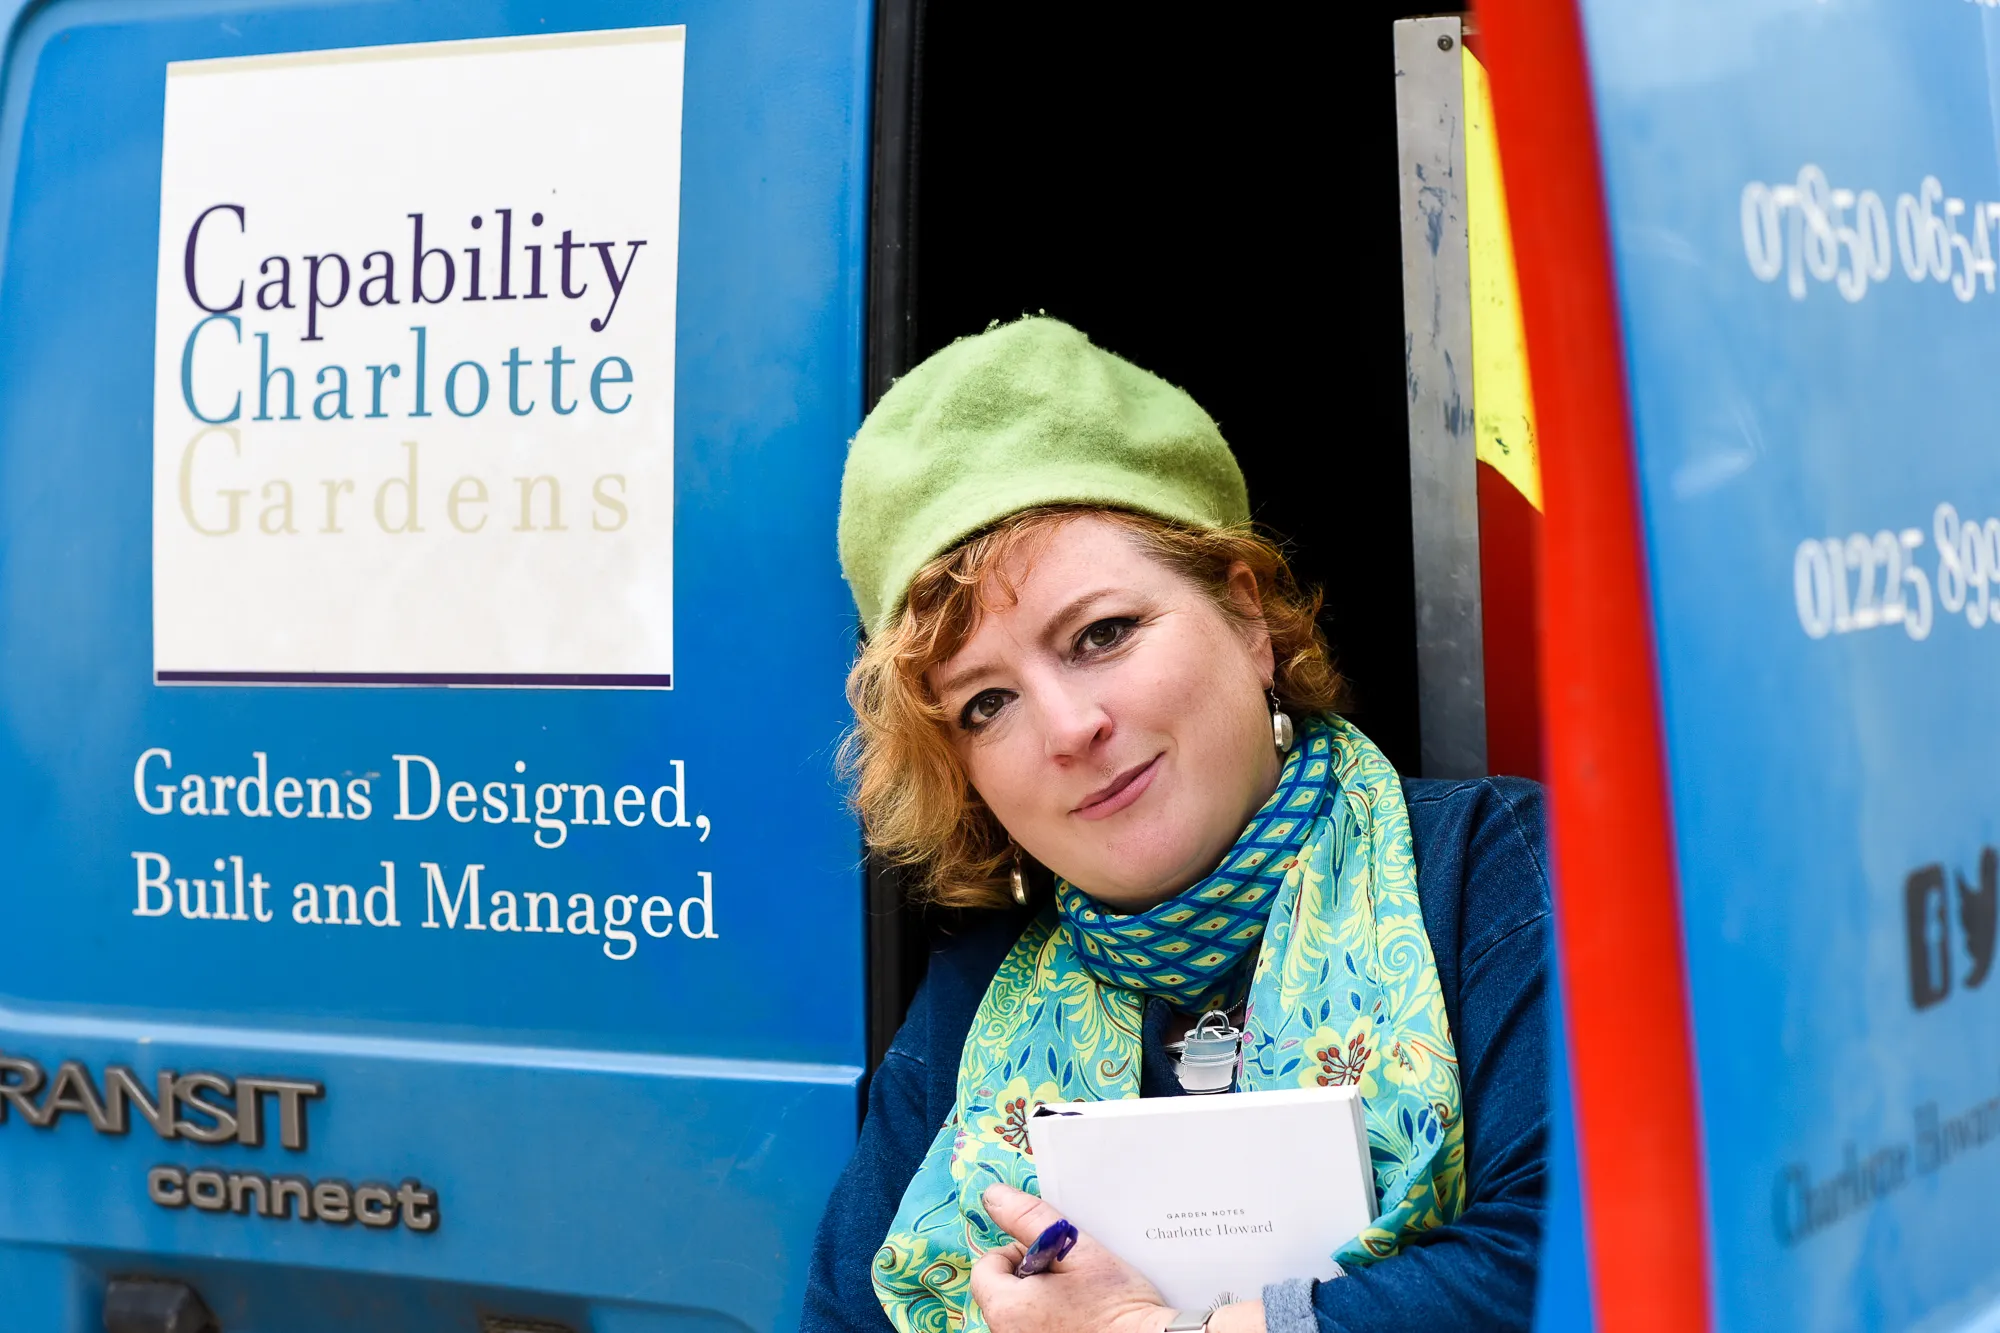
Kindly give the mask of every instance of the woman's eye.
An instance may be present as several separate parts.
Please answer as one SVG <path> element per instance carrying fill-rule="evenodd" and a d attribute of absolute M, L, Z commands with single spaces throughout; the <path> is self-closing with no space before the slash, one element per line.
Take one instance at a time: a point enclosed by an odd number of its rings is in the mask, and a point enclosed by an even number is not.
<path fill-rule="evenodd" d="M 1115 646 L 1126 638 L 1135 623 L 1131 619 L 1122 617 L 1101 620 L 1086 627 L 1077 641 L 1079 651 L 1102 651 Z"/>
<path fill-rule="evenodd" d="M 1004 707 L 1011 697 L 1010 692 L 1001 690 L 987 690 L 975 696 L 967 702 L 961 712 L 960 725 L 967 730 L 974 729 L 992 720 Z"/>

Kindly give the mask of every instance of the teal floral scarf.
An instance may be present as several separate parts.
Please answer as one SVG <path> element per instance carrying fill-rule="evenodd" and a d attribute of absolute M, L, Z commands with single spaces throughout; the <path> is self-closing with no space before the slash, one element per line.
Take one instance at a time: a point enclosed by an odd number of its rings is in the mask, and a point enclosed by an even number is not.
<path fill-rule="evenodd" d="M 1253 1090 L 1356 1084 L 1360 1088 L 1379 1201 L 1376 1221 L 1332 1256 L 1345 1266 L 1361 1266 L 1397 1253 L 1407 1236 L 1451 1222 L 1464 1206 L 1463 1129 L 1458 1071 L 1433 957 L 1419 908 L 1412 841 L 1398 774 L 1371 742 L 1346 722 L 1309 720 L 1275 793 L 1213 876 L 1152 911 L 1129 917 L 1106 913 L 1066 885 L 1012 947 L 978 1008 L 962 1054 L 955 1107 L 916 1172 L 874 1263 L 873 1284 L 891 1323 L 904 1333 L 987 1329 L 968 1285 L 976 1256 L 1010 1239 L 985 1216 L 980 1195 L 995 1181 L 1037 1192 L 1027 1121 L 1042 1103 L 1138 1097 L 1145 994 L 1193 995 L 1197 1006 L 1240 985 L 1237 963 L 1258 943 L 1246 910 L 1263 903 L 1261 944 L 1250 980 L 1240 1087 Z"/>

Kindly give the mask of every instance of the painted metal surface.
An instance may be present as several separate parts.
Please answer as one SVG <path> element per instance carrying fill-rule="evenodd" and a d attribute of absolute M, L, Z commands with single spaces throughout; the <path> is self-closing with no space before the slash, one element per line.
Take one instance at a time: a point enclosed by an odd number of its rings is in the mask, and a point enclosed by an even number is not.
<path fill-rule="evenodd" d="M 1398 21 L 1394 33 L 1415 580 L 1421 765 L 1424 777 L 1482 777 L 1486 772 L 1486 701 L 1481 639 L 1479 523 L 1472 378 L 1473 355 L 1466 197 L 1461 23 L 1449 16 Z"/>
<path fill-rule="evenodd" d="M 1619 311 L 1581 27 L 1574 0 L 1493 0 L 1482 20 L 1517 253 L 1540 444 L 1546 516 L 1542 585 L 1544 690 L 1558 932 L 1593 1316 L 1603 1329 L 1688 1333 L 1708 1325 L 1708 1256 L 1687 1000 L 1641 511 L 1631 452 Z"/>
<path fill-rule="evenodd" d="M 189 1276 L 232 1330 L 475 1329 L 479 1313 L 533 1315 L 595 1330 L 782 1328 L 795 1321 L 811 1229 L 852 1140 L 865 1046 L 859 841 L 831 770 L 853 622 L 830 535 L 842 450 L 861 413 L 869 6 L 614 0 L 569 3 L 143 4 L 56 0 L 12 30 L 0 115 L 0 800 L 16 870 L 0 888 L 10 959 L 0 986 L 0 1052 L 44 1070 L 77 1060 L 101 1098 L 109 1065 L 221 1077 L 278 1076 L 317 1083 L 305 1146 L 97 1132 L 81 1109 L 37 1129 L 16 1102 L 0 1126 L 0 1277 L 12 1327 L 90 1329 L 106 1275 L 134 1271 Z M 152 683 L 151 576 L 153 361 L 165 69 L 171 60 L 685 24 L 686 54 L 674 428 L 674 665 L 671 691 L 167 687 Z M 427 756 L 447 780 L 629 784 L 685 811 L 690 825 L 576 826 L 551 850 L 516 822 L 398 821 L 398 754 Z M 634 931 L 631 957 L 606 937 L 425 929 L 427 862 L 457 887 L 476 863 L 488 889 L 665 898 L 678 908 L 710 886 L 713 938 Z M 378 1227 L 149 1202 L 155 1167 L 363 1182 L 416 1180 L 436 1194 L 439 1225 Z M 296 774 L 370 782 L 372 817 L 338 822 L 148 814 L 137 761 L 149 748 L 172 751 L 174 775 Z M 136 852 L 231 884 L 238 863 L 268 878 L 271 921 L 134 915 Z M 291 918 L 294 881 L 383 886 L 385 861 L 398 875 L 400 926 L 301 924 Z M 182 1119 L 214 1134 L 216 1119 L 183 1101 Z"/>
<path fill-rule="evenodd" d="M 1985 444 L 1994 403 L 1996 103 L 2000 18 L 1972 4 L 1702 4 L 1664 12 L 1610 0 L 1582 4 L 1601 136 L 1653 587 L 1703 1123 L 1718 1327 L 1836 1330 L 1954 1326 L 2000 1315 L 1988 1220 L 2000 1174 L 2000 1034 L 1991 982 L 2000 819 L 1991 796 L 2000 707 L 1993 693 L 1992 575 L 2000 571 L 2000 462 Z"/>
<path fill-rule="evenodd" d="M 1540 475 L 1525 336 L 1521 323 L 1518 281 L 1487 74 L 1478 56 L 1476 31 L 1464 47 L 1463 70 L 1467 218 L 1479 520 L 1481 644 L 1488 772 L 1539 778 L 1543 775 L 1538 583 L 1542 519 Z"/>
<path fill-rule="evenodd" d="M 1531 350 L 1546 365 L 1536 329 L 1620 336 L 1623 366 L 1594 366 L 1602 384 L 1626 380 L 1652 606 L 1645 634 L 1629 631 L 1644 586 L 1562 611 L 1623 628 L 1628 651 L 1654 638 L 1674 843 L 1659 849 L 1643 811 L 1669 808 L 1643 771 L 1619 803 L 1641 836 L 1623 838 L 1623 866 L 1594 852 L 1620 811 L 1576 812 L 1557 764 L 1557 851 L 1570 897 L 1600 891 L 1657 914 L 1675 898 L 1659 881 L 1676 862 L 1687 992 L 1678 994 L 1657 926 L 1642 936 L 1630 908 L 1586 912 L 1591 938 L 1572 927 L 1570 965 L 1623 969 L 1628 1012 L 1591 1016 L 1577 1058 L 1602 1300 L 1615 1288 L 1622 1326 L 1839 1329 L 1975 1329 L 2000 1317 L 1988 1222 L 2000 1165 L 1999 1031 L 1990 1019 L 1997 880 L 1990 756 L 2000 725 L 1989 682 L 2000 470 L 1984 445 L 1994 353 L 1995 20 L 1972 5 L 1641 5 L 1585 0 L 1578 45 L 1535 40 L 1526 23 L 1565 6 L 1512 5 L 1492 25 L 1496 59 L 1503 138 L 1563 131 L 1527 82 L 1589 62 L 1618 312 L 1538 286 L 1524 253 Z M 1550 169 L 1514 195 L 1525 237 L 1531 208 L 1574 242 L 1601 199 Z M 1707 1310 L 1655 1326 L 1640 1311 L 1706 1267 L 1713 1275 Z M 1678 1041 L 1662 1045 L 1667 1007 L 1692 1029 L 1699 1116 L 1680 1111 Z M 1565 503 L 1555 462 L 1566 395 L 1552 402 L 1538 372 L 1552 522 Z M 1544 255 L 1544 283 L 1564 264 L 1600 272 L 1594 247 Z M 1648 1237 L 1680 1248 L 1706 1230 L 1703 1255 L 1666 1265 Z M 1630 1125 L 1650 1065 L 1659 1074 L 1659 1107 Z M 1640 1169 L 1653 1175 L 1660 1197 L 1627 1205 Z M 1601 413 L 1585 427 L 1617 439 L 1618 416 Z M 1601 874 L 1581 879 L 1572 830 Z"/>
<path fill-rule="evenodd" d="M 1418 340 L 1464 323 L 1457 382 L 1477 424 L 1472 430 L 1439 432 L 1437 419 L 1412 417 L 1412 452 L 1427 448 L 1432 465 L 1449 458 L 1453 487 L 1474 484 L 1477 566 L 1471 596 L 1453 614 L 1475 618 L 1469 649 L 1453 640 L 1459 656 L 1469 651 L 1480 670 L 1479 716 L 1460 706 L 1447 715 L 1464 727 L 1479 726 L 1476 775 L 1494 771 L 1540 777 L 1540 681 L 1531 644 L 1537 632 L 1532 539 L 1538 528 L 1541 485 L 1515 266 L 1486 74 L 1457 18 L 1424 18 L 1397 22 L 1399 124 L 1403 151 L 1407 336 L 1414 374 Z M 1565 1024 L 1553 975 L 1551 1097 L 1548 1191 L 1535 1324 L 1538 1333 L 1561 1333 L 1590 1327 L 1589 1286 Z M 1429 227 L 1423 186 L 1440 165 L 1415 151 L 1433 140 L 1457 187 Z M 1439 286 L 1439 274 L 1452 272 L 1431 250 L 1456 217 L 1464 252 L 1459 286 Z M 1415 528 L 1419 562 L 1428 543 L 1435 568 L 1439 546 L 1451 549 L 1450 516 L 1432 507 L 1428 526 Z M 1521 547 L 1497 545 L 1500 535 L 1523 529 L 1524 521 L 1536 524 Z M 1435 623 L 1427 668 L 1443 665 Z M 1472 748 L 1461 733 L 1448 739 L 1469 765 Z M 1476 456 L 1477 483 L 1464 478 L 1466 451 Z M 1446 693 L 1445 683 L 1426 680 L 1424 697 Z M 1424 736 L 1443 742 L 1443 723 L 1428 725 Z M 1414 199 L 1423 229 L 1408 229 Z"/>

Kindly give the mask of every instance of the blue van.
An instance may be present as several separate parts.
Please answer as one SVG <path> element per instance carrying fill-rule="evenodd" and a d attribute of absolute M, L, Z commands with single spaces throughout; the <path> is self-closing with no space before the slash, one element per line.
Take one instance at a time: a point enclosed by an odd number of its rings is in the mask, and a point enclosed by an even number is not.
<path fill-rule="evenodd" d="M 853 1141 L 866 1075 L 900 1021 L 939 921 L 901 908 L 895 875 L 866 861 L 836 766 L 856 626 L 831 536 L 845 441 L 893 376 L 953 337 L 1044 307 L 1186 386 L 1217 412 L 1303 575 L 1328 585 L 1331 624 L 1369 733 L 1410 772 L 1419 752 L 1401 307 L 1387 8 L 1293 43 L 1164 11 L 695 0 L 7 0 L 0 27 L 0 814 L 13 866 L 0 885 L 0 1319 L 6 1330 L 685 1333 L 795 1327 L 813 1229 Z M 1299 163 L 1330 122 L 1375 156 L 1349 187 Z M 1338 485 L 1388 500 L 1336 529 L 1312 501 Z M 1345 327 L 1330 363 L 1323 316 L 1337 293 Z M 1385 578 L 1328 578 L 1364 552 Z"/>

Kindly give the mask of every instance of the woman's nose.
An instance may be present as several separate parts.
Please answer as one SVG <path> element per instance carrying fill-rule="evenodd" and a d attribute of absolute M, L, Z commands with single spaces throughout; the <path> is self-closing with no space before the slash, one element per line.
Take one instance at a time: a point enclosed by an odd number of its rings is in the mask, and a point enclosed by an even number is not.
<path fill-rule="evenodd" d="M 1067 759 L 1087 756 L 1111 731 L 1111 719 L 1100 701 L 1090 693 L 1056 688 L 1044 696 L 1043 718 L 1046 752 L 1051 759 Z"/>

